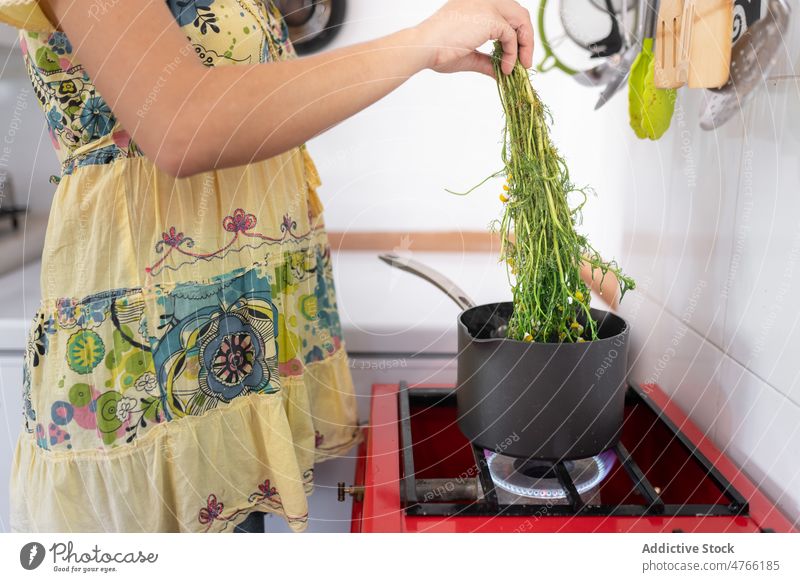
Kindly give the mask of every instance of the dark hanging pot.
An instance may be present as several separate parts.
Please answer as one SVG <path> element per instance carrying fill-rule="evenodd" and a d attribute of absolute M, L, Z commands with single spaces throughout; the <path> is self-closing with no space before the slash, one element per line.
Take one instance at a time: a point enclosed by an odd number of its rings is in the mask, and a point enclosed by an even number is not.
<path fill-rule="evenodd" d="M 275 0 L 276 5 L 289 29 L 289 36 L 296 51 L 300 55 L 307 55 L 320 51 L 331 43 L 339 33 L 344 24 L 347 8 L 347 0 Z"/>
<path fill-rule="evenodd" d="M 380 255 L 381 259 L 391 265 L 424 278 L 444 291 L 464 310 L 458 317 L 457 398 L 459 428 L 473 444 L 508 456 L 551 461 L 588 458 L 612 447 L 619 441 L 623 419 L 629 328 L 622 318 L 609 312 L 593 309 L 591 313 L 598 326 L 598 339 L 581 343 L 555 343 L 523 342 L 506 338 L 506 327 L 513 311 L 513 304 L 509 302 L 476 306 L 463 291 L 439 273 L 415 261 L 395 255 Z"/>

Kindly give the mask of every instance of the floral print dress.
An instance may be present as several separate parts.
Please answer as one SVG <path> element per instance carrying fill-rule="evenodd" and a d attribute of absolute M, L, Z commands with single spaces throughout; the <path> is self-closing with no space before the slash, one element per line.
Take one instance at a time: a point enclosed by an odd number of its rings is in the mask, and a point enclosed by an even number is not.
<path fill-rule="evenodd" d="M 42 302 L 29 330 L 24 369 L 23 429 L 16 445 L 11 482 L 13 531 L 230 531 L 253 510 L 283 515 L 294 530 L 304 530 L 315 462 L 347 452 L 359 439 L 354 393 L 342 337 L 331 270 L 331 255 L 316 191 L 320 179 L 304 146 L 262 162 L 178 179 L 159 171 L 139 150 L 73 54 L 69 39 L 49 22 L 34 0 L 0 0 L 0 19 L 19 27 L 22 55 L 62 167 L 52 205 L 42 262 Z M 193 47 L 184 58 L 198 58 L 209 67 L 264 62 L 295 57 L 284 24 L 269 0 L 165 0 Z"/>

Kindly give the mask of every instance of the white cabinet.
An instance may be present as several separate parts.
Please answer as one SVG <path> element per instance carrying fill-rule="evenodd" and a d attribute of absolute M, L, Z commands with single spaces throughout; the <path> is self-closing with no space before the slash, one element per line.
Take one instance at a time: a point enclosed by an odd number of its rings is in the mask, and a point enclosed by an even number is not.
<path fill-rule="evenodd" d="M 411 356 L 387 354 L 383 355 L 379 354 L 351 354 L 350 365 L 358 397 L 359 417 L 366 422 L 369 417 L 369 398 L 373 384 L 395 384 L 406 380 L 410 385 L 417 384 L 454 384 L 456 380 L 456 363 L 455 356 L 440 355 L 442 356 L 424 355 Z"/>

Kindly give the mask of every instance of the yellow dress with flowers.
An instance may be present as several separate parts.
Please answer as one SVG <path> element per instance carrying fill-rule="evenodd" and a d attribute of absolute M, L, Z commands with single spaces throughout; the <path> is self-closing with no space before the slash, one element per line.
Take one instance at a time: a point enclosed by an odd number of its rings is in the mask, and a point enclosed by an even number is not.
<path fill-rule="evenodd" d="M 23 429 L 16 445 L 11 478 L 11 527 L 15 531 L 229 532 L 253 510 L 281 514 L 296 531 L 305 529 L 315 462 L 347 452 L 359 439 L 354 394 L 337 310 L 328 243 L 316 190 L 320 179 L 304 146 L 262 162 L 176 179 L 158 170 L 138 149 L 74 56 L 69 38 L 50 23 L 34 0 L 0 0 L 0 20 L 19 27 L 22 53 L 62 167 L 52 205 L 42 262 L 42 302 L 29 330 L 24 369 Z M 196 54 L 209 67 L 294 58 L 285 25 L 269 0 L 165 0 Z"/>

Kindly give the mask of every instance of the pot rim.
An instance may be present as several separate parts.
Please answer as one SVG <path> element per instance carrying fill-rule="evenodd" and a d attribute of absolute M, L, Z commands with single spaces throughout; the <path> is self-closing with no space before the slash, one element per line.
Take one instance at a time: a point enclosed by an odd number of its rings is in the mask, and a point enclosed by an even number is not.
<path fill-rule="evenodd" d="M 595 308 L 590 308 L 590 312 L 601 314 L 603 319 L 609 316 L 617 319 L 621 322 L 623 327 L 620 332 L 611 336 L 594 340 L 589 340 L 580 343 L 576 342 L 526 342 L 510 338 L 476 338 L 472 336 L 463 320 L 464 315 L 476 309 L 489 307 L 489 306 L 512 305 L 513 309 L 513 302 L 507 301 L 476 305 L 463 311 L 458 316 L 458 325 L 470 339 L 470 341 L 483 344 L 509 342 L 516 344 L 521 344 L 527 346 L 537 345 L 546 346 L 561 346 L 565 348 L 572 346 L 581 349 L 586 349 L 588 346 L 597 344 L 601 342 L 610 341 L 629 333 L 630 326 L 624 318 L 613 312 Z"/>

